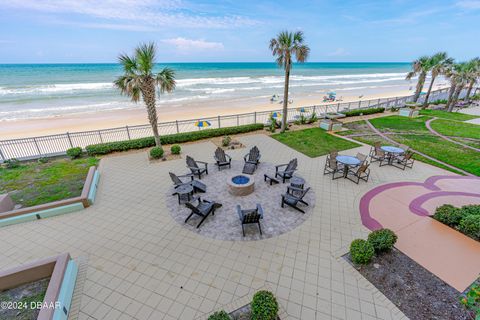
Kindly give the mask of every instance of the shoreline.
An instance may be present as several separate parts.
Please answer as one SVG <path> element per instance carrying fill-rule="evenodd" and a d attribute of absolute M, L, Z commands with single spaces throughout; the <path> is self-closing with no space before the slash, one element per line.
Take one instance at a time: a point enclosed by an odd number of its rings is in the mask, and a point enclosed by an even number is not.
<path fill-rule="evenodd" d="M 147 114 L 143 104 L 139 103 L 137 108 L 106 111 L 58 116 L 56 117 L 0 121 L 0 140 L 4 140 L 65 133 L 70 132 L 85 131 L 148 124 Z M 271 103 L 265 103 L 265 98 L 249 98 L 236 101 L 229 100 L 207 101 L 199 101 L 174 107 L 164 106 L 157 107 L 159 122 L 166 122 L 178 120 L 185 120 L 214 117 L 221 115 L 231 115 L 244 113 L 265 111 L 281 109 L 282 105 L 277 102 Z M 358 91 L 340 92 L 336 95 L 341 98 L 343 103 L 347 102 L 360 101 L 359 96 L 362 95 L 361 100 L 365 100 L 406 96 L 412 94 L 412 90 L 400 88 L 395 90 L 371 90 L 367 94 L 366 90 Z M 323 95 L 312 94 L 306 96 L 294 97 L 294 101 L 288 108 L 297 108 L 303 106 L 327 104 L 322 102 Z M 436 86 L 435 90 L 441 88 Z"/>

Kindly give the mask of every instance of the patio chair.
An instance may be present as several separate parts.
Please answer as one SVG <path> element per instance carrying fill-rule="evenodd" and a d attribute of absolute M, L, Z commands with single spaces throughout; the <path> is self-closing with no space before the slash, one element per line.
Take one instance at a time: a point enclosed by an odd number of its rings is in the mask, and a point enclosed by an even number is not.
<path fill-rule="evenodd" d="M 275 177 L 281 177 L 284 184 L 287 179 L 290 179 L 293 175 L 293 174 L 297 169 L 297 167 L 298 163 L 296 158 L 294 158 L 287 164 L 276 165 L 275 168 L 276 168 Z"/>
<path fill-rule="evenodd" d="M 338 155 L 338 150 L 334 149 L 329 152 L 329 156 L 331 159 L 335 159 Z"/>
<path fill-rule="evenodd" d="M 283 208 L 285 204 L 303 213 L 305 213 L 305 211 L 297 206 L 299 205 L 297 204 L 301 203 L 307 206 L 309 206 L 307 202 L 303 200 L 304 196 L 307 194 L 310 189 L 310 187 L 306 188 L 307 189 L 302 189 L 290 186 L 287 187 L 287 191 L 286 193 L 282 195 L 282 200 L 281 207 Z"/>
<path fill-rule="evenodd" d="M 328 174 L 332 174 L 332 180 L 334 180 L 340 178 L 344 175 L 344 167 L 341 163 L 340 165 L 335 158 L 331 158 L 328 156 L 326 160 L 325 166 L 324 169 L 324 175 Z M 342 174 L 336 177 L 335 175 L 338 173 Z"/>
<path fill-rule="evenodd" d="M 379 147 L 375 147 L 372 154 L 370 155 L 371 159 L 371 163 L 379 161 L 380 163 L 380 167 L 382 164 L 382 162 L 386 160 L 386 153 Z"/>
<path fill-rule="evenodd" d="M 350 169 L 347 174 L 347 179 L 348 179 L 358 184 L 360 180 L 362 180 L 366 182 L 368 182 L 369 177 L 370 173 L 369 165 L 371 165 L 367 162 L 365 162 L 355 169 Z"/>
<path fill-rule="evenodd" d="M 207 174 L 208 176 L 208 163 L 201 161 L 196 161 L 191 157 L 187 155 L 186 160 L 187 167 L 191 170 L 192 174 L 198 176 L 199 179 L 201 179 L 202 174 Z M 199 163 L 205 166 L 203 168 L 198 165 L 198 163 Z"/>
<path fill-rule="evenodd" d="M 251 163 L 255 165 L 256 166 L 258 166 L 261 156 L 259 150 L 255 145 L 254 147 L 250 149 L 249 153 L 244 156 L 244 161 L 247 163 Z"/>
<path fill-rule="evenodd" d="M 365 154 L 361 153 L 357 153 L 356 158 L 360 160 L 362 162 L 360 163 L 364 163 L 367 159 L 367 156 Z"/>
<path fill-rule="evenodd" d="M 369 156 L 371 156 L 375 154 L 375 150 L 381 148 L 381 141 L 376 141 L 375 143 L 374 141 L 374 144 L 371 148 L 369 154 Z"/>
<path fill-rule="evenodd" d="M 230 169 L 231 167 L 231 157 L 225 153 L 225 152 L 222 148 L 218 147 L 215 152 L 214 157 L 215 160 L 219 170 L 223 167 L 227 165 Z"/>
<path fill-rule="evenodd" d="M 203 200 L 199 197 L 189 202 L 185 203 L 186 207 L 190 209 L 191 211 L 190 215 L 185 219 L 185 224 L 194 214 L 199 216 L 202 218 L 201 220 L 196 227 L 197 228 L 201 227 L 200 226 L 204 221 L 210 214 L 214 215 L 215 211 L 215 210 L 218 206 L 215 202 L 206 200 Z M 191 204 L 196 200 L 198 200 L 198 204 L 196 205 Z"/>
<path fill-rule="evenodd" d="M 260 204 L 257 204 L 255 209 L 250 209 L 242 210 L 240 205 L 236 205 L 237 213 L 242 224 L 242 228 L 243 236 L 245 236 L 245 234 L 244 225 L 249 224 L 257 224 L 260 232 L 260 235 L 262 235 L 262 231 L 260 223 L 260 219 L 263 219 L 263 209 Z"/>
<path fill-rule="evenodd" d="M 413 167 L 414 159 L 413 160 L 413 155 L 414 153 L 410 151 L 408 151 L 401 155 L 396 157 L 395 159 L 396 160 L 392 162 L 392 165 L 403 170 L 405 170 L 406 167 L 411 168 Z"/>
<path fill-rule="evenodd" d="M 183 175 L 178 176 L 171 172 L 169 172 L 170 177 L 173 183 L 174 183 L 174 187 L 175 189 L 182 185 L 189 184 L 193 186 L 194 192 L 200 192 L 204 193 L 206 192 L 207 186 L 203 183 L 194 179 L 194 175 L 193 174 L 189 174 Z M 186 178 L 189 177 L 191 181 L 182 181 L 181 178 Z"/>

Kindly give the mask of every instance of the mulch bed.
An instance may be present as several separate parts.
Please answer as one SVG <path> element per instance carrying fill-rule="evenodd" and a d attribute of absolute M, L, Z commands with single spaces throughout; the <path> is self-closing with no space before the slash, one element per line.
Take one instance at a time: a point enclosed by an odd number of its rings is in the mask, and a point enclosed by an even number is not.
<path fill-rule="evenodd" d="M 375 258 L 369 265 L 359 267 L 358 265 L 354 267 L 391 301 L 410 319 L 439 319 L 443 320 L 450 319 L 461 320 L 474 319 L 474 314 L 466 309 L 460 302 L 460 293 L 398 250 L 394 249 L 390 252 Z M 344 257 L 353 265 L 348 254 Z"/>
<path fill-rule="evenodd" d="M 250 320 L 251 318 L 251 305 L 249 304 L 246 305 L 236 310 L 229 313 L 230 317 L 234 320 Z M 277 316 L 277 320 L 280 320 L 279 316 L 278 318 Z"/>

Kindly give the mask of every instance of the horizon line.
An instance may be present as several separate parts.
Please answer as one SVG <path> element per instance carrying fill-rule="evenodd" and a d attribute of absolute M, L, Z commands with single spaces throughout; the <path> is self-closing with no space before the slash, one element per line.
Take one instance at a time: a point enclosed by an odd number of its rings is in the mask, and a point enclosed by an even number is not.
<path fill-rule="evenodd" d="M 0 66 L 5 65 L 54 65 L 82 64 L 120 64 L 117 62 L 8 62 L 6 63 L 0 62 Z M 239 63 L 266 63 L 277 64 L 273 61 L 209 61 L 198 61 L 196 62 L 155 62 L 155 64 L 202 64 L 200 63 L 209 64 L 216 64 Z M 344 64 L 353 63 L 412 63 L 405 61 L 310 61 L 301 63 L 295 62 L 293 63 L 296 64 L 322 63 L 328 64 L 329 63 L 346 63 Z"/>

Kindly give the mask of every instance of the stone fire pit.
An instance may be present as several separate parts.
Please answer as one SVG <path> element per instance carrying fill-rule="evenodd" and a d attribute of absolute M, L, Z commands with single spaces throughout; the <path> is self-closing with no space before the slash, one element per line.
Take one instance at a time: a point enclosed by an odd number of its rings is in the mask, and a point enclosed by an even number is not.
<path fill-rule="evenodd" d="M 251 194 L 254 190 L 254 186 L 255 182 L 253 176 L 250 176 L 241 174 L 237 174 L 227 179 L 227 184 L 229 193 L 235 196 L 245 196 Z"/>

